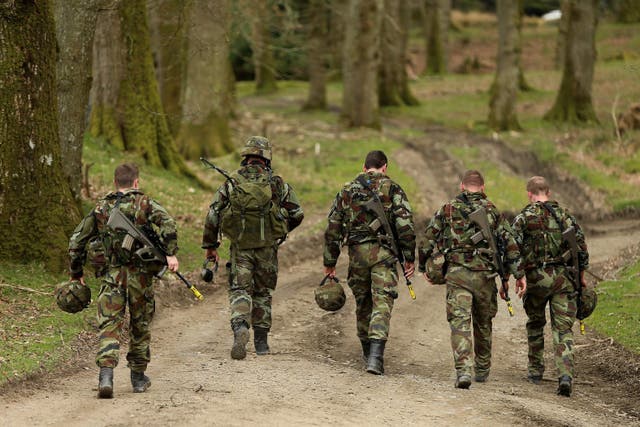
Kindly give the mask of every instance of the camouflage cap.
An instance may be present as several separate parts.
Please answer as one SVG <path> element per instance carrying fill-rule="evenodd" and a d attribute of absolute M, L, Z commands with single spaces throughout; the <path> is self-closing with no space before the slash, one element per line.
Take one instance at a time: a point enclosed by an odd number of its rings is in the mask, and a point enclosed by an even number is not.
<path fill-rule="evenodd" d="M 325 277 L 320 284 L 320 286 L 314 290 L 316 302 L 321 309 L 328 311 L 336 311 L 343 307 L 346 301 L 346 296 L 342 286 L 337 278 L 334 277 L 329 280 L 330 276 L 325 276 Z"/>
<path fill-rule="evenodd" d="M 583 320 L 591 315 L 595 309 L 597 304 L 597 294 L 593 287 L 587 287 L 582 289 L 581 296 L 581 301 L 580 308 L 576 316 L 579 320 Z"/>
<path fill-rule="evenodd" d="M 243 156 L 253 155 L 261 157 L 267 160 L 272 160 L 272 148 L 271 144 L 267 138 L 260 136 L 250 136 L 247 140 L 243 149 L 240 154 Z"/>
<path fill-rule="evenodd" d="M 91 301 L 91 292 L 89 287 L 84 285 L 77 279 L 64 283 L 57 287 L 55 294 L 56 302 L 60 309 L 69 313 L 77 313 L 88 307 Z"/>

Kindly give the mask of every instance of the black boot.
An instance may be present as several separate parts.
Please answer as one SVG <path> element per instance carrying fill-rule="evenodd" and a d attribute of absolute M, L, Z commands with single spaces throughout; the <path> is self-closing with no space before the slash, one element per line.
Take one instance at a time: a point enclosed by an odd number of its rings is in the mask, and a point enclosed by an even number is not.
<path fill-rule="evenodd" d="M 569 397 L 571 396 L 572 388 L 572 378 L 567 375 L 562 375 L 559 379 L 559 384 L 557 392 L 558 395 Z"/>
<path fill-rule="evenodd" d="M 367 372 L 377 375 L 380 375 L 384 373 L 384 369 L 383 364 L 384 362 L 383 357 L 386 340 L 372 339 L 370 341 L 369 355 L 366 368 Z"/>
<path fill-rule="evenodd" d="M 150 378 L 145 375 L 144 376 L 144 372 L 139 372 L 131 371 L 131 381 L 134 393 L 142 393 L 146 391 L 151 385 Z"/>
<path fill-rule="evenodd" d="M 99 375 L 98 396 L 100 398 L 113 398 L 113 368 L 107 367 L 101 367 Z"/>
<path fill-rule="evenodd" d="M 247 324 L 243 320 L 232 325 L 234 336 L 234 340 L 231 351 L 231 355 L 232 359 L 240 360 L 246 358 L 246 344 L 248 343 L 250 334 Z"/>
<path fill-rule="evenodd" d="M 265 328 L 254 327 L 254 345 L 257 355 L 266 355 L 270 353 L 270 349 L 268 343 L 268 334 L 269 330 Z"/>
<path fill-rule="evenodd" d="M 362 347 L 362 352 L 365 365 L 368 361 L 369 356 L 370 352 L 370 344 L 371 344 L 368 338 L 366 339 L 360 339 Z"/>

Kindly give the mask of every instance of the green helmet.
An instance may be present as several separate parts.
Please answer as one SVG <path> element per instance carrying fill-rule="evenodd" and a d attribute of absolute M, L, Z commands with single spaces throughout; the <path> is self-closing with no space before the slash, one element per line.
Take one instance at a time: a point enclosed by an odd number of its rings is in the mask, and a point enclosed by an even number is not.
<path fill-rule="evenodd" d="M 346 301 L 346 296 L 342 286 L 336 277 L 331 277 L 327 275 L 322 281 L 319 286 L 319 287 L 314 290 L 316 302 L 321 309 L 328 311 L 336 311 L 343 307 Z"/>
<path fill-rule="evenodd" d="M 84 285 L 78 279 L 73 279 L 58 286 L 55 292 L 56 301 L 59 308 L 68 313 L 77 313 L 88 307 L 91 301 L 91 292 L 89 287 Z"/>
<path fill-rule="evenodd" d="M 258 136 L 251 136 L 246 140 L 245 146 L 241 152 L 241 156 L 245 156 L 252 155 L 261 157 L 267 160 L 272 160 L 272 148 L 270 143 L 268 139 L 264 137 Z"/>
<path fill-rule="evenodd" d="M 427 277 L 432 284 L 442 284 L 446 283 L 445 277 L 446 275 L 447 265 L 445 257 L 442 253 L 438 252 L 434 252 L 431 257 L 428 258 L 426 264 L 426 273 Z"/>
<path fill-rule="evenodd" d="M 578 320 L 582 320 L 588 317 L 592 314 L 596 307 L 597 303 L 597 294 L 593 287 L 587 287 L 582 289 L 580 302 L 581 300 L 580 308 L 576 316 Z"/>

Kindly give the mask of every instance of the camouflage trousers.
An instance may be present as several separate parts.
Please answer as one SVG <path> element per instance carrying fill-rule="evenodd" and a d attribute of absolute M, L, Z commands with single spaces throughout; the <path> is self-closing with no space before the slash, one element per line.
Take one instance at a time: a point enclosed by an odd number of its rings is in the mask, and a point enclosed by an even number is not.
<path fill-rule="evenodd" d="M 97 320 L 100 333 L 99 340 L 99 348 L 96 359 L 96 364 L 100 367 L 116 367 L 119 361 L 120 338 L 124 324 L 126 309 L 128 305 L 130 318 L 129 329 L 129 350 L 127 354 L 128 365 L 131 370 L 139 372 L 145 371 L 150 359 L 150 326 L 155 310 L 155 306 L 152 276 L 140 272 L 137 268 L 124 266 L 109 269 L 103 278 L 103 283 L 97 301 Z"/>
<path fill-rule="evenodd" d="M 278 270 L 277 246 L 273 246 L 254 249 L 238 250 L 232 247 L 231 254 L 231 277 L 228 290 L 231 313 L 231 327 L 243 321 L 249 326 L 270 330 L 272 323 L 272 295 L 276 287 Z"/>
<path fill-rule="evenodd" d="M 549 307 L 554 350 L 555 363 L 558 371 L 558 376 L 567 375 L 573 378 L 574 370 L 574 344 L 572 328 L 576 317 L 577 305 L 573 285 L 564 274 L 565 266 L 546 266 L 548 267 L 527 271 L 527 289 L 524 299 L 524 308 L 528 317 L 526 326 L 528 343 L 528 371 L 530 375 L 544 375 L 544 327 L 546 323 L 545 309 L 548 302 Z"/>
<path fill-rule="evenodd" d="M 492 327 L 492 320 L 497 312 L 497 290 L 494 277 L 489 280 L 487 271 L 473 271 L 461 266 L 452 266 L 447 273 L 446 277 L 447 291 L 446 301 L 447 319 L 450 325 L 451 333 L 451 343 L 453 352 L 454 364 L 457 375 L 471 375 L 472 367 L 474 368 L 476 376 L 488 375 L 491 365 Z M 471 327 L 473 323 L 473 346 L 471 339 Z M 474 355 L 473 364 L 471 360 L 472 348 Z"/>
<path fill-rule="evenodd" d="M 394 302 L 398 295 L 397 290 L 398 274 L 396 268 L 397 261 L 387 249 L 374 242 L 349 246 L 349 261 L 348 284 L 355 298 L 356 308 L 357 335 L 362 340 L 372 339 L 387 340 L 389 334 L 391 315 Z"/>

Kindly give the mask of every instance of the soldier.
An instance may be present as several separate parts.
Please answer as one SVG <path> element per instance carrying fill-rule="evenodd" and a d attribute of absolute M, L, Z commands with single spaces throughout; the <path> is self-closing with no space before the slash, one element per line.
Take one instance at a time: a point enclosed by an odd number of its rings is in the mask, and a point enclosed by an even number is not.
<path fill-rule="evenodd" d="M 345 185 L 337 195 L 329 214 L 325 237 L 324 260 L 325 274 L 333 277 L 336 272 L 336 265 L 344 239 L 349 247 L 349 267 L 348 284 L 356 300 L 357 335 L 361 341 L 367 372 L 379 375 L 384 372 L 383 355 L 389 332 L 391 313 L 397 294 L 398 275 L 396 269 L 397 259 L 386 240 L 395 236 L 386 236 L 376 215 L 363 205 L 374 198 L 373 191 L 377 193 L 389 223 L 396 230 L 397 244 L 405 259 L 404 268 L 407 279 L 414 275 L 415 235 L 411 208 L 403 189 L 387 176 L 387 156 L 381 151 L 370 151 L 366 157 L 363 170 L 355 180 Z"/>
<path fill-rule="evenodd" d="M 535 384 L 540 384 L 544 371 L 544 327 L 546 322 L 545 309 L 548 302 L 551 318 L 551 324 L 554 347 L 555 361 L 559 376 L 558 394 L 569 397 L 572 391 L 572 380 L 574 372 L 574 347 L 572 327 L 576 317 L 577 303 L 574 285 L 567 276 L 567 260 L 562 257 L 567 248 L 563 243 L 562 232 L 570 227 L 574 227 L 578 246 L 578 261 L 582 274 L 580 278 L 581 286 L 585 287 L 584 270 L 588 268 L 589 256 L 583 232 L 573 216 L 556 202 L 550 199 L 550 189 L 545 179 L 540 176 L 534 176 L 527 181 L 526 191 L 530 202 L 514 220 L 513 229 L 521 249 L 523 260 L 522 269 L 526 274 L 528 285 L 524 299 L 524 308 L 529 318 L 526 325 L 528 342 L 528 380 Z"/>
<path fill-rule="evenodd" d="M 130 315 L 128 365 L 131 370 L 131 381 L 134 393 L 144 392 L 152 383 L 144 373 L 150 360 L 150 325 L 155 309 L 153 286 L 153 274 L 157 272 L 157 264 L 148 264 L 135 255 L 135 251 L 140 248 L 139 242 L 125 242 L 129 237 L 112 230 L 107 225 L 112 210 L 117 208 L 138 227 L 143 230 L 152 225 L 157 229 L 158 238 L 164 246 L 168 268 L 174 272 L 178 270 L 179 262 L 175 255 L 178 249 L 176 223 L 163 207 L 139 190 L 139 173 L 136 164 L 126 163 L 115 168 L 114 181 L 116 191 L 109 193 L 97 203 L 95 207 L 76 228 L 70 239 L 69 248 L 71 279 L 79 279 L 83 285 L 83 265 L 87 256 L 87 243 L 91 250 L 104 254 L 106 262 L 103 270 L 96 270 L 96 277 L 102 277 L 102 285 L 97 301 L 97 317 L 100 334 L 96 363 L 100 369 L 98 391 L 99 398 L 113 398 L 113 368 L 117 366 L 119 359 L 119 340 L 124 324 L 125 312 L 128 305 Z"/>
<path fill-rule="evenodd" d="M 272 295 L 276 287 L 278 268 L 278 246 L 288 233 L 298 226 L 303 220 L 303 211 L 293 188 L 271 170 L 272 148 L 268 139 L 260 136 L 253 136 L 248 139 L 242 152 L 241 168 L 216 191 L 205 221 L 202 246 L 206 251 L 206 258 L 219 261 L 217 249 L 220 245 L 219 236 L 221 232 L 231 240 L 230 261 L 229 299 L 231 310 L 231 325 L 234 335 L 231 357 L 238 360 L 246 358 L 246 345 L 249 339 L 249 326 L 253 327 L 255 354 L 264 355 L 269 354 L 268 335 L 272 325 L 271 311 Z"/>
<path fill-rule="evenodd" d="M 456 374 L 455 388 L 468 389 L 471 384 L 471 371 L 474 367 L 476 382 L 485 382 L 489 376 L 491 362 L 492 320 L 497 312 L 497 292 L 495 281 L 497 269 L 493 262 L 487 238 L 475 239 L 480 229 L 468 216 L 479 208 L 484 208 L 487 214 L 488 222 L 495 239 L 503 239 L 506 248 L 505 273 L 503 280 L 507 280 L 510 273 L 517 277 L 516 288 L 520 298 L 526 289 L 526 283 L 523 272 L 517 270 L 520 260 L 519 251 L 508 222 L 504 220 L 494 204 L 484 194 L 484 180 L 479 171 L 469 170 L 464 173 L 460 186 L 461 192 L 458 196 L 440 208 L 427 226 L 424 236 L 419 248 L 419 271 L 424 272 L 426 262 L 436 248 L 445 255 L 447 269 L 445 277 L 447 288 L 447 317 L 451 330 L 451 338 Z M 472 363 L 471 322 L 473 322 L 473 349 L 475 357 Z M 500 295 L 504 300 L 505 294 L 501 288 Z M 425 273 L 425 280 L 430 281 Z M 508 289 L 508 281 L 504 288 Z"/>

